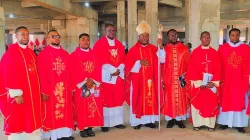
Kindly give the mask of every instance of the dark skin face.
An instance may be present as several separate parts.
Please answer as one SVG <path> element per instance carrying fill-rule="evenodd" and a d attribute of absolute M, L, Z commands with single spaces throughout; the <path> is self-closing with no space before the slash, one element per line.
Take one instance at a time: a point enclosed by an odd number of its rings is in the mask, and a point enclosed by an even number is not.
<path fill-rule="evenodd" d="M 239 42 L 240 34 L 238 31 L 232 31 L 230 35 L 229 36 L 231 42 L 235 44 Z"/>
<path fill-rule="evenodd" d="M 113 40 L 114 39 L 116 35 L 116 31 L 114 26 L 108 26 L 107 28 L 106 26 L 105 33 L 105 34 L 109 39 Z"/>
<path fill-rule="evenodd" d="M 170 31 L 167 37 L 168 37 L 168 41 L 172 44 L 176 44 L 177 43 L 178 35 L 177 37 L 177 32 L 175 31 Z"/>
<path fill-rule="evenodd" d="M 90 40 L 88 36 L 82 36 L 79 40 L 78 42 L 80 47 L 81 48 L 86 50 L 89 49 L 90 45 Z"/>
<path fill-rule="evenodd" d="M 211 40 L 210 35 L 209 33 L 204 33 L 200 39 L 202 44 L 202 46 L 207 47 L 209 46 Z"/>
<path fill-rule="evenodd" d="M 26 29 L 23 28 L 19 30 L 16 35 L 17 40 L 19 44 L 26 45 L 29 43 L 29 31 Z"/>
<path fill-rule="evenodd" d="M 54 31 L 55 32 L 51 32 L 48 34 L 48 38 L 47 39 L 50 45 L 57 46 L 61 45 L 60 44 L 60 36 L 58 32 Z"/>
<path fill-rule="evenodd" d="M 141 44 L 145 46 L 146 45 L 149 43 L 149 34 L 147 33 L 143 33 L 139 35 L 139 39 L 138 40 L 140 43 Z"/>

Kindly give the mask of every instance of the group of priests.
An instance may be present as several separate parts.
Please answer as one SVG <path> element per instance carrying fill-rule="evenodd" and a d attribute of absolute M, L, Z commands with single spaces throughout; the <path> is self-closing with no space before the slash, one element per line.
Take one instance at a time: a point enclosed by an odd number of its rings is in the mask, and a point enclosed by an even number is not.
<path fill-rule="evenodd" d="M 61 35 L 55 30 L 50 30 L 47 35 L 47 47 L 37 56 L 29 47 L 29 30 L 23 26 L 18 27 L 14 32 L 18 42 L 8 46 L 8 50 L 2 55 L 0 66 L 0 109 L 4 119 L 4 131 L 9 140 L 38 140 L 46 138 L 53 140 L 73 140 L 73 131 L 78 130 L 81 137 L 92 137 L 96 135 L 92 128 L 101 127 L 102 132 L 109 132 L 111 127 L 118 129 L 124 129 L 124 102 L 130 106 L 130 124 L 134 129 L 138 130 L 142 127 L 157 128 L 162 114 L 167 122 L 166 128 L 171 128 L 176 125 L 182 129 L 186 127 L 184 121 L 190 119 L 194 130 L 206 129 L 212 133 L 215 129 L 215 123 L 220 124 L 219 129 L 235 128 L 239 133 L 245 133 L 244 127 L 248 127 L 248 115 L 250 115 L 250 94 L 249 90 L 250 84 L 250 47 L 239 40 L 240 30 L 236 28 L 231 29 L 229 33 L 230 40 L 221 46 L 218 51 L 210 46 L 211 37 L 209 32 L 203 31 L 200 37 L 201 45 L 195 48 L 191 54 L 187 46 L 178 41 L 177 31 L 173 29 L 169 30 L 166 37 L 168 42 L 164 47 L 162 43 L 162 37 L 160 32 L 157 41 L 157 47 L 149 42 L 151 27 L 146 21 L 141 21 L 136 28 L 138 35 L 138 42 L 125 54 L 125 48 L 120 41 L 116 39 L 116 30 L 114 24 L 105 24 L 105 35 L 96 42 L 93 47 L 90 47 L 90 36 L 85 33 L 79 35 L 78 45 L 70 55 L 60 44 Z"/>

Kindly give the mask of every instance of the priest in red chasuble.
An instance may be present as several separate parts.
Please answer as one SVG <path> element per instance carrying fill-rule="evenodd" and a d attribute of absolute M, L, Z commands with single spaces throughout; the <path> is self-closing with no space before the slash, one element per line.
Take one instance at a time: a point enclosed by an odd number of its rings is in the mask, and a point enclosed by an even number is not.
<path fill-rule="evenodd" d="M 84 33 L 79 36 L 79 47 L 77 47 L 75 51 L 71 54 L 70 59 L 70 71 L 71 85 L 73 94 L 74 114 L 74 119 L 78 128 L 80 131 L 80 137 L 92 137 L 96 134 L 92 131 L 92 127 L 99 127 L 104 125 L 103 114 L 103 110 L 102 99 L 99 92 L 101 77 L 101 69 L 96 58 L 93 51 L 90 47 L 90 38 L 88 34 Z"/>
<path fill-rule="evenodd" d="M 156 128 L 155 121 L 159 121 L 158 112 L 158 89 L 157 85 L 158 61 L 156 53 L 157 51 L 157 47 L 149 43 L 149 38 L 151 30 L 150 25 L 144 20 L 137 26 L 136 30 L 138 34 L 138 42 L 129 50 L 125 60 L 125 73 L 126 79 L 130 86 L 130 89 L 127 94 L 130 94 L 128 101 L 130 104 L 130 124 L 136 129 L 140 129 L 142 125 L 152 128 Z"/>
<path fill-rule="evenodd" d="M 248 101 L 249 93 L 248 94 L 249 86 L 249 66 L 250 64 L 249 46 L 248 46 L 239 40 L 240 36 L 240 30 L 236 28 L 232 28 L 229 33 L 229 41 L 224 44 L 220 46 L 218 51 L 222 64 L 222 73 L 221 78 L 222 82 L 220 96 L 220 114 L 217 121 L 218 124 L 221 124 L 220 129 L 224 130 L 230 127 L 236 127 L 237 131 L 241 133 L 245 133 L 244 127 L 248 127 L 248 117 L 246 114 L 246 109 L 248 105 Z"/>
<path fill-rule="evenodd" d="M 164 94 L 163 105 L 161 109 L 161 113 L 165 116 L 165 120 L 167 120 L 168 121 L 167 128 L 171 128 L 176 124 L 180 128 L 185 128 L 185 126 L 182 121 L 187 119 L 189 116 L 189 111 L 188 113 L 189 106 L 188 99 L 186 95 L 185 85 L 185 81 L 184 79 L 187 69 L 189 59 L 190 55 L 188 48 L 185 45 L 178 41 L 177 32 L 175 29 L 171 29 L 167 32 L 167 36 L 168 42 L 164 48 L 163 48 L 161 39 L 157 40 L 162 49 L 161 51 L 165 51 L 166 54 L 164 59 L 161 58 L 161 63 L 164 63 L 163 73 L 162 75 L 164 87 Z"/>
<path fill-rule="evenodd" d="M 72 93 L 70 90 L 70 86 L 69 79 L 70 81 L 69 69 L 70 71 L 69 54 L 60 45 L 60 36 L 58 32 L 54 30 L 48 31 L 48 39 L 49 45 L 45 47 L 45 49 L 39 54 L 38 59 L 38 67 L 41 86 L 42 102 L 43 131 L 43 138 L 51 138 L 51 140 L 56 140 L 61 138 L 70 140 L 74 138 L 70 135 L 72 135 L 72 129 L 74 128 L 72 106 Z"/>
<path fill-rule="evenodd" d="M 16 28 L 15 32 L 17 40 L 17 43 L 11 44 L 8 49 L 8 50 L 3 56 L 1 60 L 0 69 L 1 86 L 0 93 L 0 110 L 4 118 L 4 128 L 3 130 L 8 137 L 8 139 L 15 140 L 41 140 L 40 129 L 42 125 L 41 112 L 41 103 L 40 86 L 36 62 L 36 57 L 34 53 L 31 49 L 27 47 L 29 40 L 29 32 L 27 28 L 23 26 Z"/>
<path fill-rule="evenodd" d="M 218 52 L 210 46 L 209 46 L 211 38 L 210 37 L 210 33 L 206 31 L 201 33 L 200 41 L 201 39 L 201 45 L 194 49 L 191 56 L 189 63 L 186 77 L 187 85 L 186 87 L 188 95 L 190 99 L 191 105 L 192 119 L 194 130 L 199 131 L 202 126 L 207 126 L 209 131 L 214 131 L 215 129 L 216 118 L 219 113 L 218 104 L 219 106 L 219 85 L 221 73 L 221 65 L 219 57 Z"/>
<path fill-rule="evenodd" d="M 114 25 L 110 24 L 106 24 L 105 29 L 105 36 L 103 37 L 94 44 L 93 50 L 95 54 L 96 59 L 99 63 L 101 67 L 102 75 L 102 84 L 100 92 L 103 98 L 104 116 L 104 127 L 102 127 L 102 132 L 108 132 L 110 127 L 115 127 L 119 129 L 123 129 L 126 127 L 123 125 L 124 121 L 124 109 L 123 105 L 125 98 L 124 83 L 125 85 L 124 78 L 124 65 L 125 49 L 121 42 L 115 38 L 116 32 Z"/>

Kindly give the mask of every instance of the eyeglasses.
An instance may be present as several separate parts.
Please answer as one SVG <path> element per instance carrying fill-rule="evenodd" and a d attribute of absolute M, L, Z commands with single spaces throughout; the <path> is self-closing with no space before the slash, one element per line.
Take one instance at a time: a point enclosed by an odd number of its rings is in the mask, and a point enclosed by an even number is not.
<path fill-rule="evenodd" d="M 56 39 L 56 38 L 60 39 L 62 37 L 59 35 L 52 35 L 51 38 Z"/>

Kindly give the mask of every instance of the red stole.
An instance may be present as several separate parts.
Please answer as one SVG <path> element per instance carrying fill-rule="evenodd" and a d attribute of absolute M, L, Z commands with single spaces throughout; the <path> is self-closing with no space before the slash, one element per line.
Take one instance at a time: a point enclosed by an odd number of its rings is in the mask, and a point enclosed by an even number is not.
<path fill-rule="evenodd" d="M 28 47 L 24 49 L 20 47 L 17 43 L 10 45 L 8 50 L 2 58 L 1 63 L 1 82 L 0 104 L 0 108 L 4 116 L 4 130 L 7 135 L 11 133 L 23 133 L 21 132 L 31 133 L 35 130 L 39 129 L 42 125 L 41 114 L 41 101 L 39 81 L 36 64 L 36 57 L 34 53 Z M 6 89 L 20 89 L 23 91 L 23 95 L 24 104 L 16 104 L 15 98 L 11 98 Z"/>
<path fill-rule="evenodd" d="M 217 116 L 219 112 L 218 107 L 219 101 L 219 97 L 218 93 L 219 89 L 217 86 L 217 92 L 215 93 L 212 92 L 211 89 L 206 88 L 206 89 L 199 88 L 195 88 L 194 85 L 191 85 L 191 81 L 203 80 L 203 73 L 208 73 L 213 74 L 213 79 L 212 77 L 211 81 L 220 81 L 221 71 L 221 65 L 219 57 L 218 52 L 211 47 L 208 48 L 210 49 L 204 49 L 203 50 L 201 46 L 198 46 L 192 53 L 191 58 L 189 62 L 186 78 L 187 82 L 188 83 L 186 87 L 188 90 L 188 94 L 190 98 L 191 104 L 198 110 L 199 110 L 200 115 L 205 118 L 208 117 L 212 117 Z"/>
<path fill-rule="evenodd" d="M 90 78 L 98 82 L 102 81 L 101 80 L 101 69 L 96 60 L 93 52 L 91 48 L 88 53 L 83 51 L 78 47 L 77 47 L 75 51 L 71 54 L 70 59 L 71 66 L 70 67 L 71 82 L 73 90 L 75 90 L 73 98 L 74 106 L 74 119 L 77 123 L 78 129 L 82 130 L 86 127 L 104 126 L 103 113 L 102 96 L 96 97 L 93 94 L 89 97 L 85 98 L 81 96 L 82 92 L 80 91 L 82 90 L 75 86 L 78 85 L 76 84 L 83 82 L 86 78 Z"/>
<path fill-rule="evenodd" d="M 109 44 L 106 35 L 96 42 L 93 48 L 96 58 L 99 63 L 101 67 L 105 64 L 109 64 L 115 67 L 117 67 L 121 64 L 123 63 L 125 56 L 125 51 L 124 47 L 121 42 L 116 39 L 114 39 L 115 41 L 115 46 L 109 46 Z M 125 83 L 123 79 L 118 76 L 115 86 L 114 84 L 110 84 L 104 83 L 102 85 L 101 91 L 100 91 L 103 97 L 105 107 L 111 107 L 122 106 L 125 99 L 124 84 Z"/>
<path fill-rule="evenodd" d="M 60 46 L 60 49 L 56 49 L 50 46 L 46 46 L 44 50 L 39 54 L 38 59 L 38 66 L 39 74 L 41 85 L 41 90 L 42 94 L 45 94 L 49 96 L 48 101 L 42 101 L 42 107 L 43 127 L 43 131 L 48 131 L 64 127 L 73 128 L 72 102 L 72 94 L 70 90 L 69 79 L 69 54 L 64 50 Z"/>
<path fill-rule="evenodd" d="M 156 55 L 157 49 L 157 47 L 153 45 L 149 44 L 148 45 L 144 47 L 138 42 L 129 50 L 125 60 L 125 64 L 126 82 L 131 83 L 132 83 L 133 90 L 132 95 L 132 112 L 137 115 L 136 116 L 137 118 L 141 118 L 141 116 L 146 115 L 158 115 L 158 95 L 157 88 L 158 64 L 158 60 Z M 134 65 L 137 60 L 141 60 L 144 59 L 148 61 L 150 65 L 150 66 L 141 66 L 139 73 L 135 73 L 131 72 L 132 69 Z M 131 92 L 127 91 L 127 101 L 130 105 L 129 101 L 130 101 L 129 97 L 130 93 Z"/>
<path fill-rule="evenodd" d="M 237 47 L 232 47 L 227 43 L 226 43 L 219 47 L 219 53 L 222 64 L 222 73 L 221 77 L 222 81 L 221 92 L 220 98 L 221 98 L 220 106 L 222 107 L 222 111 L 224 112 L 229 111 L 241 111 L 246 108 L 245 103 L 245 95 L 248 89 L 248 75 L 247 77 L 248 70 L 247 66 L 249 65 L 249 60 L 248 60 L 250 56 L 249 53 L 249 48 L 247 45 L 243 44 Z"/>
<path fill-rule="evenodd" d="M 188 99 L 186 95 L 185 89 L 181 88 L 179 82 L 178 78 L 187 71 L 187 67 L 189 59 L 190 54 L 188 48 L 184 45 L 182 43 L 178 42 L 177 44 L 169 44 L 171 43 L 166 44 L 165 48 L 166 54 L 166 58 L 164 66 L 163 75 L 163 80 L 165 85 L 164 104 L 161 110 L 162 114 L 174 118 L 177 116 L 181 116 L 186 114 L 189 103 L 188 104 Z"/>

